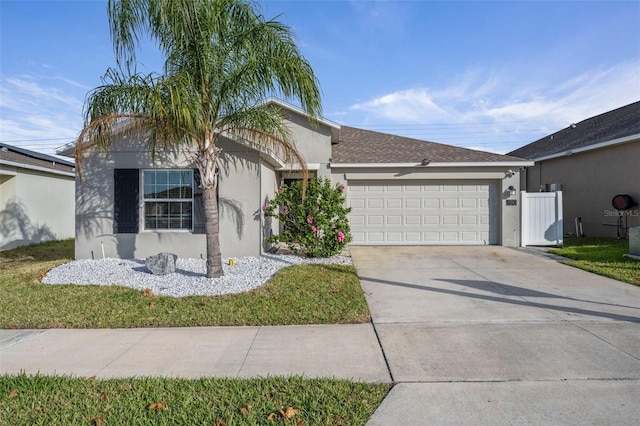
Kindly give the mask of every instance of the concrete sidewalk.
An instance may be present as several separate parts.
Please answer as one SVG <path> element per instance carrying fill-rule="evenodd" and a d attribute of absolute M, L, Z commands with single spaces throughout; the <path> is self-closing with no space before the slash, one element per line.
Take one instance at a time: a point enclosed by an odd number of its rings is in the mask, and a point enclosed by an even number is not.
<path fill-rule="evenodd" d="M 139 376 L 157 376 L 191 378 L 206 377 L 220 377 L 243 378 L 279 375 L 302 375 L 306 377 L 331 377 L 370 382 L 390 382 L 390 376 L 382 352 L 371 324 L 319 325 L 296 326 L 171 328 L 149 329 L 102 329 L 0 330 L 0 373 L 57 374 L 104 378 Z"/>

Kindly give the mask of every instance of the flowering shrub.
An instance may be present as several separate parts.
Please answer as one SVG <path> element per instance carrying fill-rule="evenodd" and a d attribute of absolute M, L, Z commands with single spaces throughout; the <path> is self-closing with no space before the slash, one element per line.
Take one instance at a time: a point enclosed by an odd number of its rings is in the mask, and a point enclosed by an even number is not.
<path fill-rule="evenodd" d="M 280 221 L 281 227 L 280 233 L 269 238 L 270 243 L 285 242 L 293 252 L 310 257 L 327 257 L 340 253 L 344 246 L 351 241 L 350 229 L 347 216 L 351 209 L 344 207 L 344 186 L 333 187 L 327 178 L 317 178 L 308 181 L 305 198 L 302 200 L 302 181 L 295 181 L 289 185 L 285 185 L 275 194 L 275 198 L 263 206 L 264 216 L 276 218 Z"/>

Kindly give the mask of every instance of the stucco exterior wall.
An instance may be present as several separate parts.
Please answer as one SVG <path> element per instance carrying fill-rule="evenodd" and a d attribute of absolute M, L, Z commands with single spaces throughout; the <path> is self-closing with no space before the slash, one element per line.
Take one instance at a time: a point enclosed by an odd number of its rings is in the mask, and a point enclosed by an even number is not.
<path fill-rule="evenodd" d="M 74 234 L 74 177 L 70 176 L 20 168 L 3 166 L 0 172 L 0 250 L 8 249 L 29 244 L 58 239 L 72 238 Z"/>
<path fill-rule="evenodd" d="M 269 164 L 262 162 L 260 171 L 261 177 L 260 189 L 261 193 L 260 199 L 261 203 L 260 207 L 273 199 L 281 183 L 280 177 L 280 173 L 276 172 Z M 274 218 L 265 218 L 261 208 L 260 210 L 261 226 L 261 248 L 263 253 L 268 251 L 271 247 L 267 240 L 272 235 L 278 233 L 279 227 L 279 221 Z"/>
<path fill-rule="evenodd" d="M 305 160 L 308 164 L 319 165 L 315 173 L 317 177 L 329 177 L 330 173 L 329 164 L 331 156 L 331 128 L 325 124 L 319 123 L 312 127 L 308 118 L 292 112 L 287 115 L 288 125 L 296 148 L 302 155 Z"/>
<path fill-rule="evenodd" d="M 582 218 L 584 232 L 587 236 L 610 237 L 617 237 L 617 226 L 618 212 L 612 206 L 611 201 L 616 194 L 630 194 L 636 202 L 640 202 L 640 141 L 636 141 L 538 162 L 526 171 L 526 183 L 528 192 L 535 192 L 546 185 L 557 183 L 562 184 L 563 196 L 564 230 L 568 233 L 575 233 L 574 219 L 578 217 Z M 629 227 L 640 227 L 640 207 L 636 206 L 622 213 Z"/>
<path fill-rule="evenodd" d="M 220 164 L 219 198 L 220 220 L 220 232 L 221 248 L 223 257 L 256 256 L 261 253 L 260 237 L 261 233 L 261 215 L 260 160 L 258 152 L 249 149 L 231 142 L 220 141 L 219 146 L 223 149 Z"/>
<path fill-rule="evenodd" d="M 190 151 L 180 151 L 158 155 L 153 159 L 150 152 L 142 150 L 139 141 L 129 139 L 116 142 L 108 155 L 102 152 L 88 152 L 84 157 L 82 178 L 76 181 L 76 258 L 100 258 L 104 257 L 125 258 L 143 258 L 166 250 L 181 257 L 206 258 L 206 238 L 204 234 L 197 234 L 184 230 L 144 230 L 141 222 L 138 234 L 113 234 L 114 202 L 114 168 L 149 169 L 170 169 L 195 168 Z M 220 145 L 224 150 L 220 167 L 219 196 L 221 249 L 223 257 L 260 254 L 260 220 L 254 216 L 259 209 L 259 157 L 257 152 L 230 142 L 221 141 Z M 143 218 L 143 202 L 140 196 L 139 205 L 139 221 Z"/>
<path fill-rule="evenodd" d="M 331 169 L 331 178 L 333 183 L 345 185 L 345 194 L 347 201 L 349 196 L 349 188 L 348 184 L 350 180 L 366 181 L 393 180 L 436 180 L 440 181 L 469 180 L 488 181 L 496 183 L 500 196 L 499 205 L 497 209 L 498 235 L 499 244 L 504 246 L 517 247 L 520 243 L 520 205 L 519 194 L 520 190 L 519 171 L 514 169 L 516 173 L 511 177 L 507 177 L 506 172 L 513 169 L 506 167 L 430 167 L 403 168 L 349 168 L 335 167 Z M 509 186 L 514 186 L 517 196 L 510 196 Z M 516 205 L 507 205 L 507 200 L 516 200 Z"/>

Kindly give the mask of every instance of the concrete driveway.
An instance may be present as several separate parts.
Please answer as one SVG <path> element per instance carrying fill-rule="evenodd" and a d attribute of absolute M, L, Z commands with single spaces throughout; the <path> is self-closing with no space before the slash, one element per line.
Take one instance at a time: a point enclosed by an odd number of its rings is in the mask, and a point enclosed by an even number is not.
<path fill-rule="evenodd" d="M 480 247 L 352 247 L 351 251 L 372 315 L 373 321 L 393 379 L 397 384 L 370 421 L 368 425 L 481 424 L 640 424 L 640 288 L 568 267 L 550 259 L 509 248 L 489 246 Z"/>

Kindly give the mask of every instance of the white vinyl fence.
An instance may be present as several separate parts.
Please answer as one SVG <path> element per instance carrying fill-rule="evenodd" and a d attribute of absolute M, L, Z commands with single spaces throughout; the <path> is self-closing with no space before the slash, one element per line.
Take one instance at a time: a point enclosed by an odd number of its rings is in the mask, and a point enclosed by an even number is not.
<path fill-rule="evenodd" d="M 537 192 L 533 193 L 521 192 L 521 205 L 522 231 L 521 242 L 522 246 L 535 245 L 539 246 L 562 245 L 563 241 L 563 224 L 562 201 L 562 191 L 556 192 Z"/>

